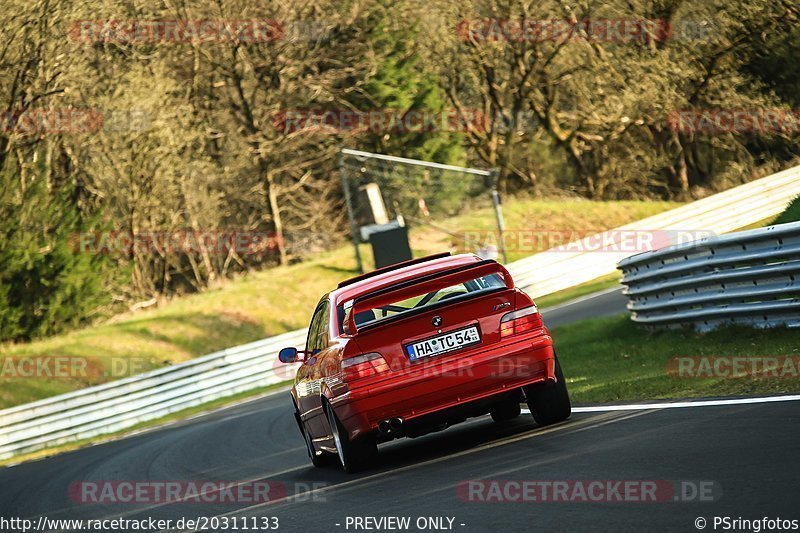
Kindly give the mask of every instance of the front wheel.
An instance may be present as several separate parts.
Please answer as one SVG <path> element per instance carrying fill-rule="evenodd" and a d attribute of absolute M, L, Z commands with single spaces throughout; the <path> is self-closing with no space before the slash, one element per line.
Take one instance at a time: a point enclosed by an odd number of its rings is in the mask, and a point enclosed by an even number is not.
<path fill-rule="evenodd" d="M 555 357 L 555 383 L 531 385 L 524 388 L 528 406 L 535 421 L 541 426 L 549 425 L 568 419 L 571 413 L 571 405 L 565 380 L 557 357 Z"/>
<path fill-rule="evenodd" d="M 351 440 L 346 430 L 338 419 L 330 404 L 325 403 L 327 416 L 341 465 L 344 470 L 349 473 L 357 472 L 366 468 L 370 465 L 377 455 L 377 442 L 373 434 L 369 434 L 355 440 Z"/>
<path fill-rule="evenodd" d="M 301 421 L 299 414 L 295 411 L 295 417 L 302 436 L 306 445 L 308 455 L 314 467 L 319 468 L 329 466 L 332 462 L 332 455 L 324 451 L 317 452 L 313 444 L 313 441 L 311 437 L 305 429 Z"/>
<path fill-rule="evenodd" d="M 328 453 L 324 451 L 318 452 L 314 448 L 312 439 L 308 433 L 304 431 L 303 434 L 307 449 L 308 454 L 314 467 L 321 468 L 328 466 L 332 463 L 332 456 Z"/>

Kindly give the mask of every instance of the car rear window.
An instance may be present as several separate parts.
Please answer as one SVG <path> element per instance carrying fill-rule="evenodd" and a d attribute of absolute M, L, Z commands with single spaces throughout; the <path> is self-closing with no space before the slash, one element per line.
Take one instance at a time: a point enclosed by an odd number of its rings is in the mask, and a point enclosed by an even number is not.
<path fill-rule="evenodd" d="M 357 328 L 371 325 L 412 312 L 417 312 L 423 309 L 441 304 L 443 302 L 450 300 L 458 301 L 464 299 L 468 299 L 477 295 L 507 288 L 499 274 L 491 274 L 486 276 L 476 277 L 464 282 L 431 292 L 421 292 L 411 297 L 381 305 L 377 307 L 360 310 L 355 317 L 355 323 Z M 342 330 L 346 315 L 345 308 L 341 305 L 337 309 L 340 330 Z"/>

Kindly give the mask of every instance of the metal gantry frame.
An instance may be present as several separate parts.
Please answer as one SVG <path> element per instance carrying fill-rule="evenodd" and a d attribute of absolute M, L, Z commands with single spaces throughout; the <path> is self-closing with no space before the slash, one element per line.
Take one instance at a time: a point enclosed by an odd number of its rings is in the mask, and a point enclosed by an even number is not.
<path fill-rule="evenodd" d="M 339 170 L 350 223 L 351 235 L 354 248 L 358 271 L 364 273 L 363 263 L 359 248 L 359 230 L 353 207 L 351 194 L 345 163 L 345 157 L 350 156 L 363 161 L 372 159 L 407 165 L 439 170 L 458 172 L 490 178 L 492 185 L 491 193 L 499 234 L 499 252 L 504 264 L 507 260 L 503 237 L 504 227 L 504 222 L 501 205 L 501 201 L 497 187 L 497 181 L 498 173 L 496 169 L 486 170 L 437 163 L 420 160 L 343 148 L 339 153 Z"/>

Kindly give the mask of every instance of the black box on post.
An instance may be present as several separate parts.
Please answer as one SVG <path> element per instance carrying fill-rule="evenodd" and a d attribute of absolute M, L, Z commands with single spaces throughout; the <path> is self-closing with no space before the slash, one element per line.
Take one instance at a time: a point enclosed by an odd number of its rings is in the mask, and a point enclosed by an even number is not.
<path fill-rule="evenodd" d="M 378 231 L 369 232 L 369 241 L 372 248 L 374 259 L 376 269 L 412 259 L 412 254 L 409 243 L 407 227 L 403 226 L 396 226 Z"/>

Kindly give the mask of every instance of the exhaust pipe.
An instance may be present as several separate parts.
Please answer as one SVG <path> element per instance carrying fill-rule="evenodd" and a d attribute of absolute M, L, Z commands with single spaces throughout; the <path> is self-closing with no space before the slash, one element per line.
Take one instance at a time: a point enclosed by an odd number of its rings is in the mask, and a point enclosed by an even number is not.
<path fill-rule="evenodd" d="M 399 432 L 402 428 L 403 423 L 403 419 L 398 417 L 389 419 L 383 420 L 379 422 L 378 427 L 379 432 L 383 435 L 390 435 Z"/>

